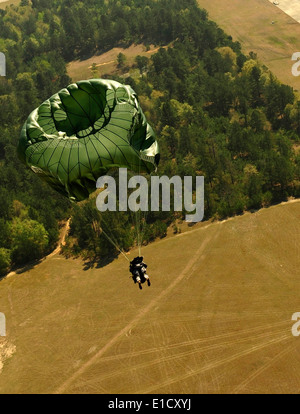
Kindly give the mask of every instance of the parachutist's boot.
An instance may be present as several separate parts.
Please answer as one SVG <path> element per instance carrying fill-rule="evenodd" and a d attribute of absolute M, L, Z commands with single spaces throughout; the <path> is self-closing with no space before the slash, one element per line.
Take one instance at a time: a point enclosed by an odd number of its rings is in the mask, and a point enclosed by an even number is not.
<path fill-rule="evenodd" d="M 140 276 L 138 276 L 136 277 L 136 281 L 139 285 L 139 288 L 142 289 L 141 279 Z"/>
<path fill-rule="evenodd" d="M 150 286 L 151 285 L 149 277 L 145 272 L 144 277 L 147 282 L 148 286 Z"/>

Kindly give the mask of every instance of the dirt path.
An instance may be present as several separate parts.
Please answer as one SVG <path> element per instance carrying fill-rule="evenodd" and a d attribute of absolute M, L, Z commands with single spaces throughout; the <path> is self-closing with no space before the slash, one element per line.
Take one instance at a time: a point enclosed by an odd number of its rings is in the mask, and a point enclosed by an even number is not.
<path fill-rule="evenodd" d="M 55 250 L 48 255 L 44 258 L 41 260 L 43 261 L 47 260 L 51 258 L 55 255 L 59 253 L 61 251 L 61 247 L 65 244 L 65 240 L 69 230 L 70 224 L 70 219 L 68 219 L 66 223 L 61 232 L 58 244 Z M 22 272 L 24 268 L 25 267 L 18 269 L 17 269 L 14 271 L 12 271 L 2 278 L 2 279 L 9 278 Z"/>
<path fill-rule="evenodd" d="M 69 231 L 70 225 L 70 219 L 68 219 L 63 229 L 62 229 L 58 245 L 56 249 L 51 253 L 47 256 L 45 257 L 45 261 L 46 260 L 52 257 L 61 251 L 61 247 L 65 245 L 65 240 L 67 235 Z"/>
<path fill-rule="evenodd" d="M 95 63 L 95 67 L 99 67 L 110 64 L 115 63 L 115 60 L 112 60 L 107 62 L 96 64 Z M 89 66 L 88 69 L 92 69 L 93 67 L 94 66 Z"/>

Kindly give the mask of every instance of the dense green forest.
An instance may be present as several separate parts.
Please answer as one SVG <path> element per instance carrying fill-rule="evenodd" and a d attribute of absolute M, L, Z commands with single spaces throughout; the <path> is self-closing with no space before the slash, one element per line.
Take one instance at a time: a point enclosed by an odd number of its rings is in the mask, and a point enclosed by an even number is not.
<path fill-rule="evenodd" d="M 146 115 L 157 134 L 161 149 L 161 162 L 158 175 L 205 175 L 205 218 L 222 218 L 285 200 L 290 196 L 300 197 L 300 157 L 298 152 L 300 127 L 300 106 L 291 87 L 282 84 L 258 61 L 252 52 L 249 57 L 243 54 L 239 43 L 235 42 L 208 18 L 206 11 L 199 9 L 195 0 L 88 0 L 84 2 L 73 0 L 22 0 L 19 6 L 12 6 L 0 11 L 0 51 L 7 55 L 7 77 L 0 77 L 0 273 L 6 273 L 12 265 L 19 265 L 42 256 L 53 248 L 58 238 L 60 221 L 72 216 L 70 237 L 65 251 L 69 254 L 84 253 L 87 258 L 101 258 L 114 250 L 100 229 L 109 221 L 113 237 L 123 249 L 127 249 L 134 244 L 134 231 L 130 214 L 118 213 L 101 214 L 96 210 L 95 199 L 75 206 L 49 188 L 22 165 L 15 154 L 21 127 L 30 112 L 44 100 L 71 82 L 66 71 L 66 63 L 74 59 L 83 59 L 117 46 L 126 47 L 134 43 L 162 46 L 150 59 L 138 55 L 135 63 L 139 76 L 129 76 L 125 56 L 119 55 L 119 75 L 114 77 L 121 82 L 130 84 L 137 92 Z M 160 212 L 147 214 L 147 223 L 143 223 L 143 235 L 145 242 L 164 236 L 168 227 L 178 215 Z"/>

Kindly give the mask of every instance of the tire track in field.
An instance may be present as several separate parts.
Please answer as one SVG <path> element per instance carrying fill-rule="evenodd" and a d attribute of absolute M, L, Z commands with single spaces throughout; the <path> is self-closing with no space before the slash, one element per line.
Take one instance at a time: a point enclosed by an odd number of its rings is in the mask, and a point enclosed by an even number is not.
<path fill-rule="evenodd" d="M 262 344 L 256 345 L 228 357 L 222 358 L 196 370 L 160 383 L 152 387 L 139 391 L 139 394 L 149 394 L 154 393 L 155 390 L 161 390 L 162 388 L 187 379 L 191 377 L 195 376 L 229 363 L 235 360 L 272 345 L 280 343 L 289 339 L 290 341 L 291 337 L 289 333 L 278 338 L 273 339 Z"/>
<path fill-rule="evenodd" d="M 294 343 L 288 347 L 280 352 L 273 358 L 247 377 L 242 383 L 237 386 L 233 392 L 235 394 L 237 394 L 243 389 L 252 381 L 271 366 L 276 362 L 280 360 L 283 356 L 290 352 L 291 350 L 295 345 Z"/>
<path fill-rule="evenodd" d="M 249 334 L 255 333 L 261 330 L 272 329 L 282 325 L 283 326 L 290 324 L 290 320 L 286 320 L 272 324 L 268 324 L 257 327 L 241 330 L 237 332 L 232 332 L 213 336 L 205 338 L 193 339 L 186 341 L 171 344 L 163 346 L 155 347 L 149 349 L 145 349 L 140 351 L 136 351 L 115 355 L 104 357 L 102 359 L 103 362 L 118 360 L 125 358 L 135 357 L 141 355 L 145 355 L 158 352 L 160 351 L 176 349 L 177 348 L 196 345 L 213 341 L 219 341 L 228 338 L 233 338 L 232 341 L 239 341 L 238 337 Z M 251 336 L 252 339 L 259 338 L 262 334 L 258 332 L 255 336 Z M 273 332 L 268 332 L 270 333 L 263 332 L 264 335 L 269 336 L 275 333 Z"/>
<path fill-rule="evenodd" d="M 220 229 L 216 227 L 216 233 L 205 239 L 189 261 L 184 269 L 173 281 L 170 285 L 155 298 L 143 309 L 139 313 L 135 318 L 115 335 L 109 342 L 104 346 L 91 358 L 86 362 L 65 381 L 54 391 L 54 394 L 59 394 L 64 393 L 67 388 L 78 378 L 91 366 L 109 349 L 136 324 L 149 312 L 155 307 L 157 303 L 163 299 L 183 280 L 194 265 L 200 259 L 207 244 L 216 238 L 219 233 Z"/>
<path fill-rule="evenodd" d="M 192 356 L 199 353 L 200 354 L 207 352 L 213 351 L 226 346 L 230 346 L 243 343 L 248 341 L 261 339 L 266 340 L 272 338 L 272 340 L 276 340 L 279 337 L 271 338 L 278 334 L 282 334 L 282 330 L 277 332 L 269 333 L 262 333 L 254 337 L 249 338 L 249 337 L 238 339 L 240 340 L 233 339 L 230 341 L 215 344 L 211 345 L 207 345 L 200 348 L 194 349 L 189 350 L 181 352 L 175 355 L 169 355 L 160 357 L 153 360 L 140 363 L 135 365 L 131 365 L 131 372 L 134 372 L 139 369 L 149 368 L 159 364 L 163 364 L 172 362 L 181 359 L 185 357 Z M 128 373 L 128 366 L 127 366 L 110 373 L 105 374 L 99 378 L 100 382 L 120 375 Z M 262 346 L 267 343 L 264 341 L 263 343 L 253 346 Z M 167 370 L 164 377 L 167 378 L 168 376 Z M 133 355 L 136 356 L 136 354 Z"/>

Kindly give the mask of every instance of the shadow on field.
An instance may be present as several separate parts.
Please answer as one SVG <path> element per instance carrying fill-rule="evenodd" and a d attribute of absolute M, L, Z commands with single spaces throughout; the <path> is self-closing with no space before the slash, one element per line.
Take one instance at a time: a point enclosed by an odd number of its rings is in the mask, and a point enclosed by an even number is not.
<path fill-rule="evenodd" d="M 32 269 L 36 266 L 40 264 L 43 260 L 43 258 L 39 259 L 36 259 L 36 260 L 29 263 L 20 268 L 12 268 L 10 272 L 10 273 L 0 276 L 0 281 L 1 281 L 6 278 L 9 274 L 14 272 L 14 273 L 18 275 L 26 272 Z"/>
<path fill-rule="evenodd" d="M 107 256 L 102 258 L 90 259 L 89 259 L 85 261 L 83 266 L 83 270 L 86 271 L 93 268 L 97 268 L 95 269 L 101 268 L 106 266 L 115 260 L 118 256 L 118 254 L 114 254 L 116 255 Z"/>
<path fill-rule="evenodd" d="M 32 269 L 36 266 L 40 264 L 43 260 L 43 258 L 39 259 L 38 259 L 29 263 L 23 267 L 16 270 L 15 271 L 16 274 L 21 274 L 28 271 Z"/>

